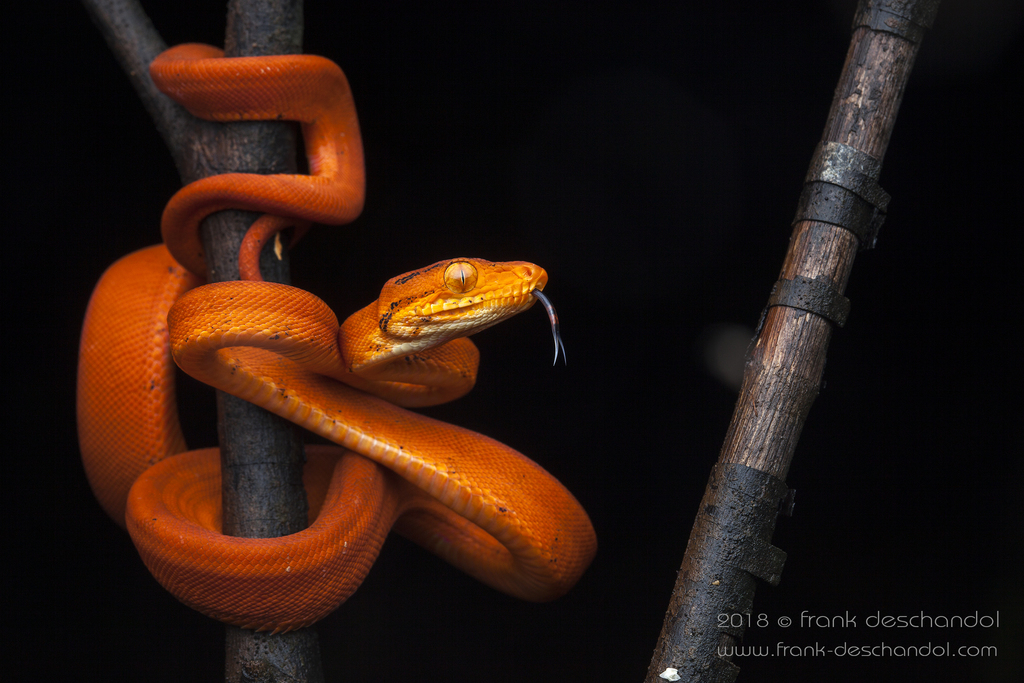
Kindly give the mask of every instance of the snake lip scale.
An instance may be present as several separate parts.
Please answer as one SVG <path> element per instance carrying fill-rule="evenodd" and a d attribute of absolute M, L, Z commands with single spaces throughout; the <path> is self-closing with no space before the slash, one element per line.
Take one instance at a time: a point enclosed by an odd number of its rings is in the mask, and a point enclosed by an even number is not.
<path fill-rule="evenodd" d="M 308 626 L 330 613 L 360 586 L 392 528 L 489 586 L 526 600 L 543 601 L 560 597 L 578 581 L 596 553 L 597 541 L 589 517 L 569 491 L 539 465 L 513 449 L 483 435 L 407 410 L 463 397 L 474 385 L 480 355 L 469 336 L 542 302 L 551 322 L 556 362 L 562 345 L 556 312 L 542 290 L 548 274 L 536 264 L 463 258 L 445 260 L 387 281 L 378 300 L 340 321 L 318 297 L 299 288 L 259 281 L 258 246 L 285 225 L 345 224 L 360 214 L 365 192 L 362 146 L 353 99 L 343 72 L 327 59 L 306 55 L 227 59 L 214 47 L 184 44 L 159 55 L 150 67 L 154 84 L 196 115 L 216 121 L 287 119 L 301 122 L 311 175 L 223 174 L 189 184 L 172 197 L 162 217 L 163 244 L 131 253 L 108 268 L 92 293 L 82 332 L 77 391 L 79 441 L 87 477 L 99 503 L 114 520 L 125 526 L 150 572 L 176 598 L 208 616 L 246 628 L 280 632 Z M 219 452 L 214 448 L 189 450 L 180 429 L 174 383 L 174 363 L 201 381 L 269 409 L 338 445 L 307 447 L 304 479 L 310 511 L 308 529 L 280 538 L 238 538 L 221 535 Z M 226 207 L 263 211 L 239 257 L 245 280 L 204 284 L 205 264 L 197 225 L 206 215 Z"/>

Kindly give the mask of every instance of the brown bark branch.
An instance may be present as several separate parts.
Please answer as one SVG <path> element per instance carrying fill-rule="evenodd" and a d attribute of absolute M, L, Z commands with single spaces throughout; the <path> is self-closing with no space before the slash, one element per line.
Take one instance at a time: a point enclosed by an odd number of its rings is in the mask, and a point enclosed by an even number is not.
<path fill-rule="evenodd" d="M 182 107 L 158 91 L 149 76 L 149 63 L 167 47 L 137 0 L 81 0 L 84 6 L 131 83 L 166 145 L 184 183 L 203 177 L 200 161 L 206 158 L 197 154 L 191 142 L 204 129 L 213 130 L 217 125 L 194 118 Z"/>
<path fill-rule="evenodd" d="M 832 325 L 824 316 L 784 305 L 769 307 L 746 365 L 740 395 L 716 466 L 700 506 L 646 679 L 647 683 L 669 680 L 728 682 L 736 679 L 739 669 L 718 649 L 741 641 L 744 627 L 720 624 L 720 615 L 751 613 L 755 576 L 777 584 L 785 554 L 770 545 L 775 519 L 786 496 L 785 479 L 805 420 L 821 383 Z M 821 142 L 842 142 L 882 162 L 924 27 L 930 24 L 939 0 L 896 2 L 889 0 L 862 1 L 857 13 L 882 13 L 881 23 L 855 29 Z M 779 280 L 816 279 L 841 294 L 846 288 L 860 242 L 849 229 L 814 220 L 796 222 Z M 680 678 L 661 677 L 671 667 Z M 914 19 L 901 25 L 899 15 Z"/>
<path fill-rule="evenodd" d="M 222 125 L 198 120 L 156 90 L 149 76 L 148 65 L 166 46 L 136 0 L 82 0 L 125 72 L 168 146 L 184 184 L 209 175 L 230 172 L 295 173 L 295 126 L 274 122 L 257 122 Z M 218 392 L 218 428 L 222 457 L 223 533 L 246 537 L 276 537 L 300 531 L 307 526 L 307 503 L 302 482 L 304 456 L 299 434 L 290 423 L 248 403 Z M 226 639 L 226 681 L 323 681 L 318 640 L 313 627 L 276 636 L 227 626 Z M 300 52 L 302 39 L 302 0 L 230 0 L 225 45 L 226 56 L 249 56 Z M 242 236 L 256 216 L 248 212 L 224 211 L 207 218 L 201 228 L 210 281 L 238 279 L 237 255 Z M 263 277 L 274 282 L 288 282 L 288 260 L 277 260 L 267 249 L 261 260 Z"/>

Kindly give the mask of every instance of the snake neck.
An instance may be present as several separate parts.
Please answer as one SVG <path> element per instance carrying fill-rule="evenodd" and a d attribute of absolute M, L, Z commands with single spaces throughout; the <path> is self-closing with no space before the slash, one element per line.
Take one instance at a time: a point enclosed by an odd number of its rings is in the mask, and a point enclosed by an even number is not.
<path fill-rule="evenodd" d="M 378 302 L 373 302 L 350 316 L 339 328 L 339 349 L 347 371 L 365 378 L 373 378 L 375 369 L 379 371 L 382 366 L 399 357 L 415 351 L 416 349 L 402 350 L 407 346 L 385 335 L 380 328 L 377 314 Z"/>

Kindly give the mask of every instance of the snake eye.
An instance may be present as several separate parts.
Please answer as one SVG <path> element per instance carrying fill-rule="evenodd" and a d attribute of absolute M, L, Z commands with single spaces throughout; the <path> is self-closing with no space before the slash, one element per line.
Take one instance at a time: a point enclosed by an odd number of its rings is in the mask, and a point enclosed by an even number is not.
<path fill-rule="evenodd" d="M 465 261 L 457 261 L 448 265 L 444 273 L 444 282 L 447 288 L 454 293 L 461 294 L 468 292 L 475 287 L 478 277 L 477 268 L 470 263 Z"/>

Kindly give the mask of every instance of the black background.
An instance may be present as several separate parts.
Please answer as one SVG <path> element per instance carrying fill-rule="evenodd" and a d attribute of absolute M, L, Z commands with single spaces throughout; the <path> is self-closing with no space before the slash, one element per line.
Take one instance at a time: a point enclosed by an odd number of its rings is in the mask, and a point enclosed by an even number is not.
<path fill-rule="evenodd" d="M 343 7 L 309 1 L 305 50 L 337 60 L 352 81 L 363 129 L 369 184 L 366 212 L 351 226 L 318 229 L 293 251 L 294 282 L 324 298 L 343 317 L 374 298 L 387 277 L 451 256 L 531 260 L 550 271 L 549 292 L 561 314 L 570 364 L 550 369 L 551 342 L 539 308 L 478 336 L 484 367 L 473 395 L 431 413 L 508 442 L 557 475 L 588 509 L 600 538 L 599 556 L 575 590 L 554 604 L 524 604 L 484 588 L 402 539 L 392 537 L 359 593 L 319 626 L 328 680 L 640 680 L 645 672 L 700 496 L 730 418 L 735 393 L 706 370 L 701 349 L 727 325 L 754 325 L 782 261 L 803 174 L 822 129 L 849 40 L 850 3 L 738 4 L 495 4 L 485 7 Z M 774 543 L 790 554 L 779 588 L 759 587 L 753 611 L 769 617 L 856 615 L 858 627 L 751 628 L 748 646 L 926 645 L 996 645 L 997 657 L 746 657 L 740 680 L 1011 680 L 1022 671 L 1020 387 L 1020 108 L 1012 105 L 1021 88 L 1020 6 L 1012 2 L 947 0 L 923 46 L 886 158 L 881 184 L 893 197 L 878 249 L 859 255 L 847 293 L 854 303 L 848 326 L 833 338 L 824 385 L 805 429 L 787 483 L 797 489 L 795 517 L 779 522 Z M 15 85 L 9 109 L 7 260 L 16 276 L 5 297 L 9 433 L 15 435 L 4 478 L 17 552 L 6 564 L 7 592 L 25 605 L 6 620 L 30 639 L 16 660 L 39 680 L 214 681 L 222 678 L 223 628 L 177 603 L 150 578 L 125 534 L 95 505 L 77 457 L 73 403 L 77 337 L 91 287 L 108 263 L 158 239 L 159 213 L 179 183 L 169 157 L 102 40 L 79 6 L 46 4 L 26 15 L 4 73 Z M 166 42 L 222 42 L 223 10 L 211 2 L 150 3 L 146 6 Z M 869 614 L 918 615 L 1000 614 L 999 629 L 867 629 Z M 184 414 L 191 444 L 214 444 L 210 397 L 192 390 Z"/>

